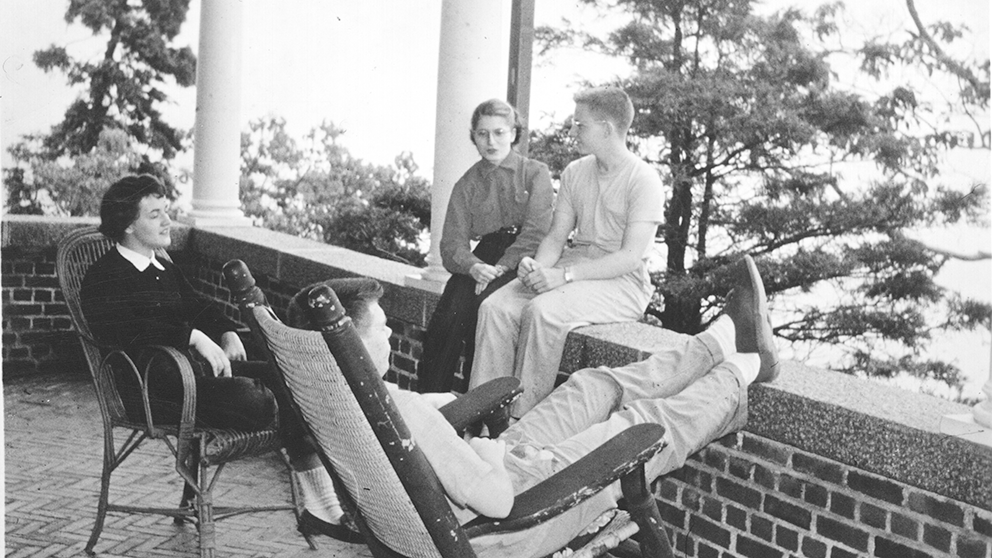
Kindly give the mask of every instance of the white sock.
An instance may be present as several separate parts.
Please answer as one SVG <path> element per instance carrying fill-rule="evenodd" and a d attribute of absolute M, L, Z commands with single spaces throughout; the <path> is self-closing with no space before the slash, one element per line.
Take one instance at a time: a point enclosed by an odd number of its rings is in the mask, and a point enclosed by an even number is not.
<path fill-rule="evenodd" d="M 726 358 L 724 362 L 734 365 L 741 373 L 745 381 L 748 385 L 754 382 L 759 372 L 760 366 L 760 356 L 756 353 L 734 353 Z"/>
<path fill-rule="evenodd" d="M 706 331 L 715 337 L 723 353 L 725 359 L 737 352 L 736 343 L 736 328 L 731 318 L 726 315 L 721 315 Z"/>
<path fill-rule="evenodd" d="M 336 524 L 340 523 L 343 512 L 333 486 L 332 480 L 324 467 L 320 466 L 315 468 L 302 471 L 294 471 L 300 488 L 302 502 L 304 507 L 315 517 L 329 523 Z"/>

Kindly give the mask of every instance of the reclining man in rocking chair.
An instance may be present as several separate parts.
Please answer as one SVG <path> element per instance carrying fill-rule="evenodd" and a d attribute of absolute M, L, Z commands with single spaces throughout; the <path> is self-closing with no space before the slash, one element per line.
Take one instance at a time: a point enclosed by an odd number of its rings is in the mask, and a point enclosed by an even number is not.
<path fill-rule="evenodd" d="M 498 518 L 508 515 L 515 496 L 602 445 L 613 436 L 640 422 L 665 425 L 668 445 L 645 465 L 648 481 L 682 467 L 687 457 L 716 439 L 742 428 L 747 418 L 747 385 L 774 380 L 779 368 L 763 286 L 750 256 L 734 265 L 738 280 L 722 315 L 702 334 L 681 337 L 675 345 L 660 351 L 643 361 L 619 368 L 600 367 L 580 370 L 496 439 L 474 438 L 465 442 L 436 410 L 451 394 L 431 394 L 432 400 L 416 392 L 389 389 L 413 436 L 436 473 L 460 522 L 465 523 L 477 514 Z M 474 538 L 472 546 L 487 556 L 544 556 L 564 546 L 604 512 L 615 507 L 622 493 L 618 482 L 568 512 L 525 531 Z M 384 375 L 389 367 L 391 331 L 379 302 L 383 288 L 373 279 L 326 280 L 350 316 L 373 362 Z M 290 303 L 286 324 L 298 328 L 308 328 L 304 310 L 311 285 L 296 295 Z"/>

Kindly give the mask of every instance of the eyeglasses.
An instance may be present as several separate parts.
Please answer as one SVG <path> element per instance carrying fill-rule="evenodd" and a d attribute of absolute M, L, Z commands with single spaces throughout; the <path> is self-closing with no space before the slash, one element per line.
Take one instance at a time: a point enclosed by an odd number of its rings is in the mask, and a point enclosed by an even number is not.
<path fill-rule="evenodd" d="M 481 141 L 488 139 L 502 140 L 509 136 L 511 130 L 500 128 L 492 130 L 483 130 L 485 129 L 473 130 L 472 133 L 476 140 Z"/>

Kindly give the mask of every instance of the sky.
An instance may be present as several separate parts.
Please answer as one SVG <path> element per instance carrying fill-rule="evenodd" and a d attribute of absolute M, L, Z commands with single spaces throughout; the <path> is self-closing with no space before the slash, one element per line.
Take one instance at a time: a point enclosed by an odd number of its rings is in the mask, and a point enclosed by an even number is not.
<path fill-rule="evenodd" d="M 429 177 L 432 160 L 441 0 L 337 0 L 254 0 L 245 3 L 245 17 L 242 121 L 273 115 L 284 117 L 291 132 L 301 135 L 326 118 L 347 130 L 343 143 L 357 156 L 385 165 L 402 151 L 410 151 Z M 77 93 L 66 88 L 63 75 L 43 73 L 32 64 L 31 53 L 52 43 L 67 45 L 71 53 L 97 56 L 105 44 L 79 25 L 67 25 L 62 17 L 67 0 L 0 0 L 0 50 L 3 54 L 0 139 L 5 147 L 23 133 L 43 131 L 58 121 Z M 585 52 L 561 51 L 549 59 L 537 59 L 533 73 L 531 127 L 541 128 L 572 111 L 571 98 L 581 79 L 604 81 L 623 71 L 623 65 Z M 902 0 L 849 2 L 845 24 L 864 33 L 886 35 L 904 30 L 910 20 Z M 978 37 L 988 38 L 988 0 L 917 0 L 918 11 L 925 22 L 939 18 L 968 22 Z M 587 26 L 606 28 L 609 20 L 564 0 L 538 0 L 535 17 L 537 25 L 558 23 L 566 16 Z M 169 94 L 172 102 L 164 111 L 169 122 L 180 128 L 192 128 L 196 95 L 193 88 L 177 89 Z M 175 43 L 196 48 L 200 0 L 192 0 L 184 28 Z M 819 3 L 800 0 L 764 0 L 762 10 L 773 11 L 797 4 L 807 10 Z M 509 28 L 509 1 L 505 0 L 504 27 Z M 977 45 L 976 54 L 988 56 L 988 45 Z M 2 161 L 10 161 L 4 148 Z"/>
<path fill-rule="evenodd" d="M 390 164 L 401 152 L 410 151 L 425 177 L 430 178 L 433 161 L 435 107 L 441 0 L 253 0 L 245 3 L 242 120 L 246 129 L 248 121 L 271 115 L 285 118 L 289 132 L 298 138 L 325 119 L 347 130 L 342 142 L 356 156 L 377 164 Z M 105 44 L 80 25 L 68 25 L 63 17 L 68 0 L 0 0 L 0 148 L 0 164 L 10 164 L 6 148 L 23 134 L 45 132 L 58 121 L 79 92 L 68 89 L 61 74 L 43 74 L 31 61 L 32 53 L 53 43 L 66 46 L 73 55 L 97 57 Z M 571 99 L 583 79 L 601 83 L 625 72 L 623 64 L 581 50 L 563 50 L 547 58 L 537 58 L 533 69 L 530 126 L 539 130 L 571 113 Z M 848 1 L 843 21 L 846 32 L 900 41 L 912 25 L 904 0 Z M 989 0 L 915 0 L 923 21 L 945 20 L 966 23 L 978 39 L 972 44 L 961 44 L 955 55 L 989 58 Z M 987 261 L 976 264 L 951 263 L 941 277 L 945 284 L 968 295 L 992 300 L 992 265 Z M 609 19 L 566 0 L 537 0 L 535 24 L 558 25 L 564 16 L 590 29 L 609 29 Z M 972 369 L 978 386 L 987 377 L 990 355 L 988 332 L 976 345 L 974 337 L 944 342 L 947 355 Z M 983 152 L 950 156 L 944 178 L 963 184 L 976 180 L 989 182 L 989 153 Z M 194 126 L 195 88 L 170 90 L 170 103 L 163 111 L 168 122 L 185 130 Z M 992 239 L 987 228 L 924 234 L 948 247 L 971 246 L 989 251 Z M 192 0 L 185 25 L 175 44 L 197 47 L 200 0 Z M 808 11 L 821 3 L 808 0 L 767 0 L 757 9 L 766 13 L 795 6 Z M 850 77 L 852 89 L 866 91 L 877 85 L 863 78 Z M 504 0 L 503 26 L 509 28 L 509 1 Z M 191 172 L 192 157 L 179 162 Z M 494 91 L 492 96 L 503 96 L 506 91 Z M 505 73 L 505 66 L 492 71 Z"/>

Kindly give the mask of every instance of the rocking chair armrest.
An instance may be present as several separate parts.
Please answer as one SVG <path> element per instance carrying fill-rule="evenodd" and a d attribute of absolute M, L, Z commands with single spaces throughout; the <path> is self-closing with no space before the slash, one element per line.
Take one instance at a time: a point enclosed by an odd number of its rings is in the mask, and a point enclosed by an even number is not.
<path fill-rule="evenodd" d="M 460 432 L 481 420 L 485 420 L 493 415 L 506 410 L 509 406 L 523 392 L 518 378 L 510 377 L 503 377 L 495 379 L 473 389 L 449 403 L 441 407 L 439 411 L 455 430 Z M 491 436 L 497 434 L 490 431 Z"/>
<path fill-rule="evenodd" d="M 514 505 L 508 517 L 501 519 L 479 517 L 464 525 L 466 532 L 470 537 L 526 529 L 556 516 L 582 502 L 631 472 L 643 475 L 643 464 L 665 447 L 665 428 L 658 424 L 638 424 L 620 433 L 576 462 L 570 465 L 528 490 L 515 496 Z"/>

